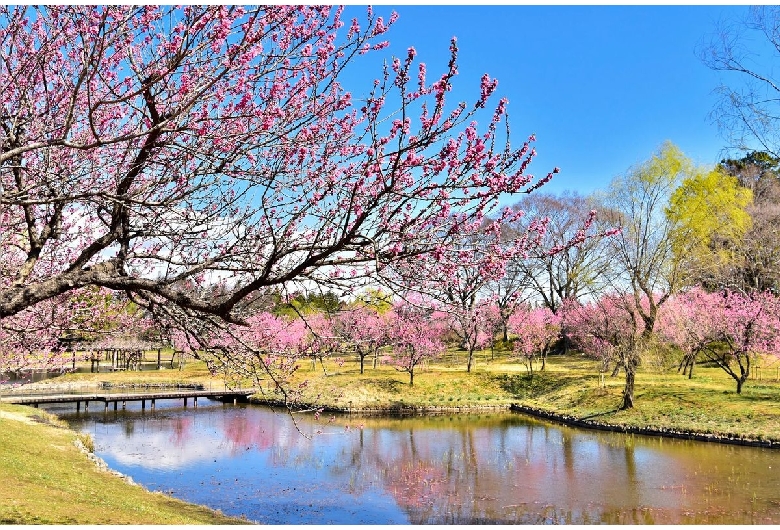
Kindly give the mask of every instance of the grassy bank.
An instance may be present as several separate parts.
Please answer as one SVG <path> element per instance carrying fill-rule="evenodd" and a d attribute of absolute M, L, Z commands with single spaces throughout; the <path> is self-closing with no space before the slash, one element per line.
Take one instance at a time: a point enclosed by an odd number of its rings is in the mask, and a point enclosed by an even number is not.
<path fill-rule="evenodd" d="M 74 444 L 74 440 L 83 437 L 66 427 L 53 416 L 35 408 L 2 404 L 0 408 L 0 496 L 0 524 L 238 524 L 242 521 L 227 517 L 204 507 L 190 504 L 130 484 L 106 470 L 101 470 Z"/>
<path fill-rule="evenodd" d="M 465 364 L 452 362 L 432 364 L 415 376 L 414 386 L 408 386 L 409 376 L 390 367 L 369 368 L 361 375 L 356 363 L 347 362 L 342 367 L 326 362 L 324 372 L 319 363 L 314 370 L 309 363 L 296 376 L 308 381 L 307 399 L 329 409 L 342 410 L 368 409 L 378 411 L 467 409 L 489 407 L 506 407 L 514 403 L 610 425 L 657 428 L 751 439 L 780 441 L 780 384 L 775 367 L 765 368 L 761 380 L 749 379 L 740 395 L 736 394 L 735 382 L 718 367 L 697 366 L 692 380 L 672 369 L 662 370 L 642 367 L 637 375 L 635 408 L 619 412 L 624 381 L 622 373 L 615 377 L 599 374 L 598 363 L 578 355 L 550 357 L 545 372 L 536 371 L 530 376 L 524 366 L 499 354 L 492 361 L 489 354 L 484 354 L 473 373 L 465 373 Z"/>

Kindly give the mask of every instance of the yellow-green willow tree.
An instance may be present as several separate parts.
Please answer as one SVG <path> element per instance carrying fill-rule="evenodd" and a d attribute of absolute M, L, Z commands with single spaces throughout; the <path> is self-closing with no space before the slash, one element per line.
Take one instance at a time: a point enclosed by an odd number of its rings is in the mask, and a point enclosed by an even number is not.
<path fill-rule="evenodd" d="M 733 250 L 751 227 L 751 217 L 747 210 L 752 201 L 753 193 L 740 185 L 736 177 L 731 176 L 716 168 L 709 171 L 701 170 L 686 178 L 672 194 L 666 215 L 671 224 L 670 241 L 675 259 L 683 265 L 684 281 L 688 283 L 704 283 L 714 288 L 722 276 L 721 271 L 729 268 L 736 258 Z"/>

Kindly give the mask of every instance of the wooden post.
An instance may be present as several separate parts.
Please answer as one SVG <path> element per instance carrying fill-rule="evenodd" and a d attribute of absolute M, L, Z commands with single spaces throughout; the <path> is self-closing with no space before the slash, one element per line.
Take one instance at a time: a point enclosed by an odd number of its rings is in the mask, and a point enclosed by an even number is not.
<path fill-rule="evenodd" d="M 196 409 L 197 407 L 197 396 L 194 396 L 193 399 L 193 405 Z"/>
<path fill-rule="evenodd" d="M 81 405 L 80 401 L 76 401 L 77 411 L 78 413 L 80 410 L 80 405 Z"/>
<path fill-rule="evenodd" d="M 85 400 L 85 408 L 84 408 L 86 413 L 88 410 L 89 401 L 87 400 Z"/>
<path fill-rule="evenodd" d="M 184 402 L 184 408 L 188 407 L 187 406 L 187 404 L 188 398 L 186 397 L 183 398 Z"/>
<path fill-rule="evenodd" d="M 114 411 L 117 411 L 118 405 L 118 401 L 115 401 L 113 402 L 114 406 Z"/>
<path fill-rule="evenodd" d="M 145 400 L 142 399 L 141 402 L 142 400 L 142 410 L 145 410 Z"/>
<path fill-rule="evenodd" d="M 126 408 L 126 401 L 123 400 L 122 404 L 123 403 L 122 409 L 125 410 Z"/>
<path fill-rule="evenodd" d="M 157 369 L 160 370 L 161 368 L 161 348 L 158 348 L 157 351 Z"/>
<path fill-rule="evenodd" d="M 106 412 L 108 410 L 109 404 L 107 400 L 105 403 L 104 412 Z"/>
<path fill-rule="evenodd" d="M 154 410 L 155 408 L 155 399 L 151 399 L 151 409 Z"/>

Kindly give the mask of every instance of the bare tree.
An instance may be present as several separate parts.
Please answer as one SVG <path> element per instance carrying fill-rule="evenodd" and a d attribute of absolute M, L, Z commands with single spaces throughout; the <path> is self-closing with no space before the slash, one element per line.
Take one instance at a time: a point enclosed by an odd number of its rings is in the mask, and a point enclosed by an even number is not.
<path fill-rule="evenodd" d="M 602 212 L 596 218 L 593 228 L 595 234 L 603 234 L 613 227 L 609 226 L 610 217 L 594 198 L 583 196 L 575 192 L 567 192 L 560 195 L 546 194 L 534 194 L 523 197 L 513 208 L 526 212 L 530 219 L 542 218 L 547 220 L 543 241 L 539 247 L 530 250 L 527 256 L 517 256 L 508 269 L 508 273 L 521 279 L 527 289 L 545 306 L 556 314 L 564 300 L 572 299 L 576 300 L 600 290 L 608 268 L 605 250 L 606 241 L 604 237 L 591 237 L 574 246 L 570 244 L 582 227 L 582 222 L 593 210 Z M 527 221 L 522 218 L 518 222 L 521 228 Z"/>
<path fill-rule="evenodd" d="M 766 153 L 752 152 L 738 160 L 723 160 L 720 165 L 727 173 L 736 177 L 741 185 L 751 190 L 753 194 L 753 202 L 747 209 L 752 221 L 751 227 L 740 241 L 722 245 L 731 258 L 718 274 L 704 280 L 704 286 L 711 289 L 729 289 L 743 292 L 771 290 L 780 293 L 780 178 L 778 174 L 780 160 Z M 722 242 L 715 241 L 716 246 Z"/>
<path fill-rule="evenodd" d="M 647 161 L 632 168 L 625 174 L 614 179 L 610 186 L 606 201 L 610 208 L 609 214 L 616 217 L 608 220 L 622 227 L 621 231 L 609 240 L 609 259 L 614 271 L 611 288 L 628 295 L 634 300 L 635 310 L 640 318 L 642 335 L 646 337 L 652 333 L 660 306 L 679 288 L 681 279 L 680 260 L 676 259 L 672 239 L 673 224 L 665 214 L 671 193 L 691 170 L 690 162 L 675 145 L 667 142 Z"/>
<path fill-rule="evenodd" d="M 711 115 L 729 143 L 729 148 L 745 151 L 751 150 L 757 141 L 762 149 L 776 157 L 780 156 L 780 81 L 774 68 L 780 48 L 780 6 L 753 6 L 744 21 L 722 23 L 710 38 L 698 51 L 701 60 L 710 68 L 729 74 L 727 82 L 718 87 L 720 98 Z"/>

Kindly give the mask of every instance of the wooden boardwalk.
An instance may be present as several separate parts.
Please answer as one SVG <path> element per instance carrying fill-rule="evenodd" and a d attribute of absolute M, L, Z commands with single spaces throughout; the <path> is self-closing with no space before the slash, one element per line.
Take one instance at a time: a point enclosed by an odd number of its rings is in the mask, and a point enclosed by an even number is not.
<path fill-rule="evenodd" d="M 90 402 L 104 402 L 104 409 L 108 410 L 109 404 L 113 402 L 113 409 L 118 411 L 118 403 L 121 402 L 124 410 L 128 401 L 141 401 L 143 411 L 146 407 L 146 402 L 149 401 L 153 410 L 157 399 L 182 399 L 185 407 L 191 397 L 193 404 L 197 408 L 197 399 L 200 397 L 232 402 L 247 401 L 248 397 L 258 391 L 257 389 L 223 390 L 199 390 L 183 389 L 181 390 L 148 392 L 140 393 L 96 393 L 88 394 L 14 395 L 7 395 L 0 397 L 0 403 L 27 405 L 37 407 L 41 404 L 66 403 L 76 403 L 77 413 L 81 408 L 81 403 L 84 403 L 84 410 L 88 410 Z"/>

